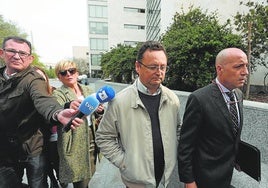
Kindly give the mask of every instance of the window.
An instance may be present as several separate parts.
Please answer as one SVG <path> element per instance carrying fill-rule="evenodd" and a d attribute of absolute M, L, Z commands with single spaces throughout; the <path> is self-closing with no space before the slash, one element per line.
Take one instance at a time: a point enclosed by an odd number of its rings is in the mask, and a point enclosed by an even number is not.
<path fill-rule="evenodd" d="M 107 10 L 107 6 L 90 5 L 89 5 L 89 17 L 100 18 L 107 18 L 108 11 Z"/>
<path fill-rule="evenodd" d="M 132 29 L 143 30 L 145 29 L 145 26 L 143 25 L 136 25 L 128 24 L 124 24 L 124 28 L 128 29 Z"/>
<path fill-rule="evenodd" d="M 145 13 L 145 9 L 135 8 L 128 7 L 124 7 L 124 11 L 127 12 L 132 12 L 141 13 Z"/>
<path fill-rule="evenodd" d="M 101 55 L 99 54 L 91 54 L 91 58 L 90 56 L 91 60 L 91 65 L 96 66 L 100 66 L 101 62 Z"/>
<path fill-rule="evenodd" d="M 108 39 L 92 38 L 90 40 L 90 49 L 93 50 L 108 50 Z"/>
<path fill-rule="evenodd" d="M 90 22 L 89 25 L 89 30 L 90 34 L 108 34 L 108 26 L 107 22 Z"/>

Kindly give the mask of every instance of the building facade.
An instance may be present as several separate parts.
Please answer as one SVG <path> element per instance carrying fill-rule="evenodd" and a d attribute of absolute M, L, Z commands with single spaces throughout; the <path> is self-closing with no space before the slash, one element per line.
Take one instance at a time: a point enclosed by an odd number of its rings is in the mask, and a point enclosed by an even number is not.
<path fill-rule="evenodd" d="M 110 48 L 115 47 L 119 44 L 135 45 L 137 42 L 141 42 L 145 40 L 145 4 L 146 0 L 134 0 L 136 1 L 128 0 L 121 1 L 115 0 L 88 0 L 88 25 L 89 31 L 88 35 L 89 41 L 89 71 L 90 77 L 101 77 L 101 69 L 100 64 L 101 58 L 101 54 L 108 51 Z"/>

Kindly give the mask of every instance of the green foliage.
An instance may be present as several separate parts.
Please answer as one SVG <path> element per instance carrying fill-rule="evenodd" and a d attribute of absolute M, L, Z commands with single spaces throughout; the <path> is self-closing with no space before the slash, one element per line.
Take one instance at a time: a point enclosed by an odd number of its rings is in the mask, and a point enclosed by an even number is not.
<path fill-rule="evenodd" d="M 112 48 L 109 52 L 102 54 L 101 63 L 104 78 L 111 77 L 112 81 L 123 83 L 128 83 L 132 82 L 132 75 L 134 71 L 134 63 L 136 59 L 137 49 L 137 48 L 126 45 L 119 44 L 114 48 Z"/>
<path fill-rule="evenodd" d="M 17 25 L 13 23 L 8 21 L 5 21 L 2 15 L 0 15 L 0 43 L 2 44 L 4 38 L 8 36 L 19 36 L 25 38 L 27 37 L 27 34 L 21 31 L 21 29 L 16 26 Z"/>
<path fill-rule="evenodd" d="M 0 43 L 2 44 L 5 37 L 10 36 L 19 36 L 23 38 L 27 38 L 27 34 L 21 31 L 21 29 L 16 26 L 17 25 L 13 23 L 8 21 L 5 21 L 2 15 L 0 15 Z M 45 66 L 41 61 L 40 63 L 39 56 L 34 52 L 34 48 L 33 51 L 32 55 L 34 56 L 34 60 L 32 64 L 33 65 L 41 68 L 47 71 Z M 3 66 L 4 64 L 3 60 L 1 58 L 0 60 L 0 66 Z M 52 76 L 53 76 L 53 74 L 48 74 Z M 54 76 L 55 78 L 55 73 Z M 54 77 L 50 77 L 52 78 Z"/>
<path fill-rule="evenodd" d="M 35 66 L 40 67 L 42 69 L 46 69 L 45 65 L 39 61 L 39 57 L 34 51 L 32 54 L 34 57 L 34 61 L 33 59 L 32 65 Z"/>
<path fill-rule="evenodd" d="M 54 69 L 50 67 L 49 69 L 45 69 L 45 71 L 49 78 L 56 78 L 55 69 Z"/>
<path fill-rule="evenodd" d="M 2 15 L 0 15 L 0 44 L 2 45 L 4 38 L 8 36 L 16 36 L 27 37 L 27 34 L 23 32 L 21 32 L 19 28 L 13 23 L 8 21 L 5 21 Z M 1 58 L 0 60 L 0 66 L 3 66 L 4 64 L 4 62 Z M 1 47 L 2 49 L 2 46 Z"/>
<path fill-rule="evenodd" d="M 265 60 L 268 56 L 268 0 L 264 0 L 261 2 L 250 2 L 252 1 L 246 2 L 240 2 L 240 5 L 245 6 L 249 9 L 247 13 L 243 13 L 237 12 L 236 16 L 234 18 L 234 23 L 236 26 L 236 30 L 241 33 L 243 37 L 243 41 L 246 46 L 248 43 L 249 24 L 252 24 L 251 31 L 251 37 L 250 41 L 251 45 L 251 70 L 254 70 L 258 64 L 261 65 L 268 67 L 268 63 L 266 59 L 266 62 Z"/>
<path fill-rule="evenodd" d="M 210 83 L 215 76 L 215 58 L 218 52 L 223 49 L 229 47 L 234 47 L 243 48 L 241 38 L 237 35 L 232 34 L 230 23 L 228 22 L 222 25 L 219 24 L 217 12 L 210 13 L 204 12 L 199 8 L 190 7 L 189 12 L 187 13 L 176 13 L 173 19 L 173 23 L 168 30 L 162 37 L 161 40 L 167 51 L 169 64 L 171 68 L 167 74 L 166 83 L 167 86 L 172 89 L 188 91 L 193 91 Z"/>

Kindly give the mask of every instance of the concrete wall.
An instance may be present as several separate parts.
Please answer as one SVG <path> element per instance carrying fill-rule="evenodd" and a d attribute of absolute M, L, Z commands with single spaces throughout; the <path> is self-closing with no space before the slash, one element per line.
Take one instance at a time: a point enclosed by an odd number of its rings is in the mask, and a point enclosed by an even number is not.
<path fill-rule="evenodd" d="M 261 159 L 262 165 L 261 170 L 262 176 L 260 182 L 255 181 L 243 172 L 239 172 L 235 170 L 233 178 L 232 183 L 236 188 L 268 188 L 268 103 L 263 103 L 244 100 L 244 124 L 241 139 L 257 147 L 261 152 Z M 100 81 L 95 81 L 95 89 L 97 89 L 104 85 L 109 85 L 113 87 L 117 93 L 128 85 L 124 84 L 108 82 Z M 181 91 L 174 91 L 180 99 L 181 109 L 181 117 L 183 116 L 184 110 L 186 103 L 188 97 L 190 93 Z"/>

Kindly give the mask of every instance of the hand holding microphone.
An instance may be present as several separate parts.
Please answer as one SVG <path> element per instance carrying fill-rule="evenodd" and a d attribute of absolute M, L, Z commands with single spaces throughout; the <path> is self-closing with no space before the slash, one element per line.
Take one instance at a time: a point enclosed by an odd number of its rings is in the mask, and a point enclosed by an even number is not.
<path fill-rule="evenodd" d="M 72 122 L 76 117 L 81 118 L 84 116 L 87 116 L 93 113 L 98 107 L 100 103 L 104 103 L 109 101 L 113 99 L 115 95 L 115 92 L 113 88 L 109 86 L 104 86 L 97 91 L 97 93 L 91 95 L 85 98 L 82 102 L 79 107 L 79 113 L 78 113 L 64 126 L 63 130 L 64 132 L 68 132 L 71 128 Z"/>

